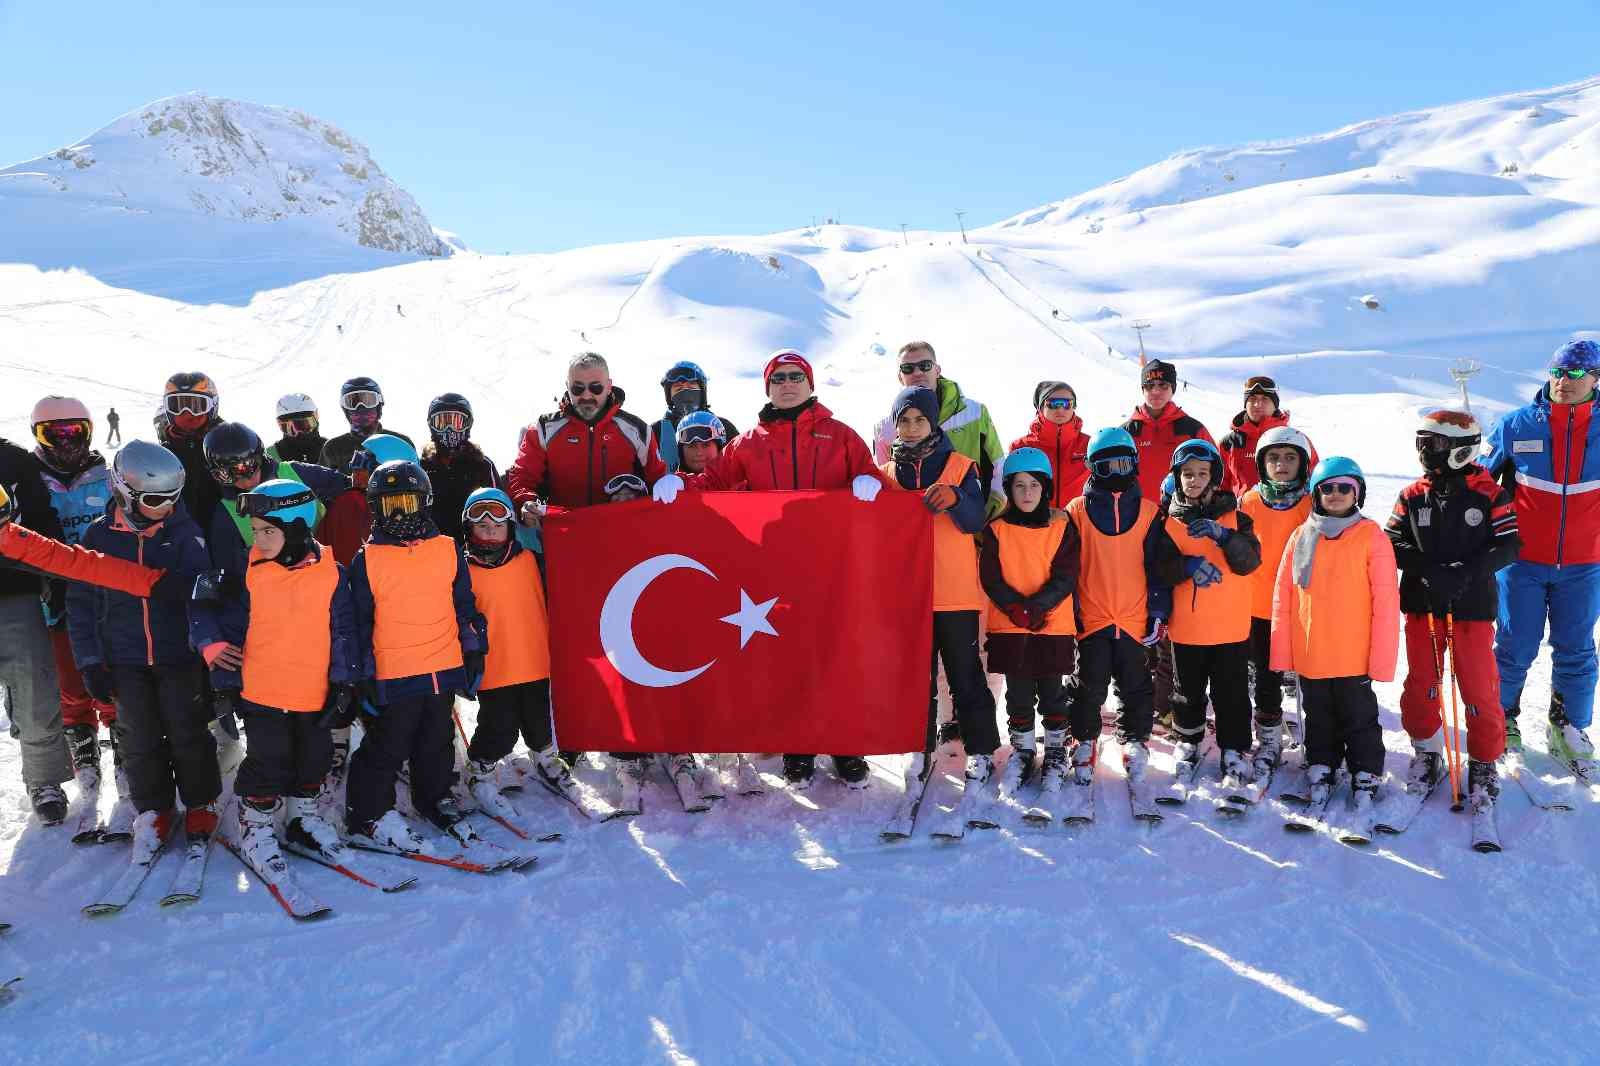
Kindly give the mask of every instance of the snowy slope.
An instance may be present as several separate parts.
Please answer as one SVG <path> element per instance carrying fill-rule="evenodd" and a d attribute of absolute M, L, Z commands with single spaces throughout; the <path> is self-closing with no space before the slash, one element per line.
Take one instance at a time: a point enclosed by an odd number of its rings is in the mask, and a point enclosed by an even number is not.
<path fill-rule="evenodd" d="M 293 928 L 226 854 L 217 854 L 209 896 L 186 914 L 156 912 L 164 872 L 130 915 L 91 924 L 76 913 L 88 894 L 115 873 L 112 848 L 77 849 L 24 815 L 15 745 L 0 744 L 0 979 L 26 973 L 23 996 L 0 1015 L 0 1061 L 415 1061 L 424 1056 L 489 1062 L 1436 1061 L 1441 1058 L 1583 1063 L 1600 1036 L 1581 977 L 1600 938 L 1596 789 L 1574 815 L 1536 811 L 1508 782 L 1500 821 L 1506 854 L 1482 858 L 1466 849 L 1466 825 L 1435 800 L 1409 834 L 1363 852 L 1288 836 L 1270 813 L 1220 822 L 1199 807 L 1149 833 L 1135 828 L 1121 799 L 1114 745 L 1100 769 L 1102 824 L 1078 835 L 1010 828 L 941 847 L 882 848 L 874 837 L 897 793 L 900 758 L 877 758 L 874 788 L 862 799 L 829 784 L 808 796 L 737 800 L 697 819 L 657 782 L 635 825 L 577 825 L 532 874 L 483 878 L 423 871 L 423 885 L 398 897 L 380 897 L 315 868 L 303 878 L 338 909 L 318 928 Z M 181 202 L 191 172 L 149 189 L 148 214 L 11 172 L 49 173 L 73 182 L 80 171 L 31 164 L 0 176 L 0 433 L 23 438 L 32 400 L 46 391 L 73 391 L 97 412 L 114 403 L 136 434 L 169 372 L 202 368 L 219 380 L 225 414 L 268 430 L 279 393 L 307 390 L 328 422 L 340 380 L 377 375 L 389 397 L 388 422 L 419 432 L 427 398 L 446 389 L 472 398 L 479 440 L 502 465 L 512 458 L 518 427 L 550 408 L 571 353 L 603 351 L 630 401 L 647 418 L 658 413 L 660 370 L 681 357 L 710 372 L 714 406 L 748 426 L 761 402 L 759 372 L 767 352 L 796 345 L 812 355 L 823 401 L 866 433 L 893 396 L 895 352 L 909 338 L 929 339 L 948 375 L 989 404 L 1006 440 L 1025 430 L 1034 382 L 1072 381 L 1091 427 L 1121 420 L 1137 399 L 1134 323 L 1144 317 L 1146 347 L 1180 362 L 1182 404 L 1218 432 L 1238 408 L 1237 385 L 1250 372 L 1276 373 L 1297 423 L 1374 473 L 1368 511 L 1381 516 L 1411 471 L 1411 408 L 1452 392 L 1444 368 L 1461 356 L 1484 363 L 1473 401 L 1487 415 L 1524 401 L 1537 386 L 1545 354 L 1574 331 L 1594 328 L 1594 279 L 1600 277 L 1600 81 L 1379 120 L 1316 139 L 1229 151 L 1188 153 L 1088 195 L 971 232 L 901 234 L 840 225 L 754 237 L 728 234 L 513 256 L 363 248 L 329 214 L 266 223 Z M 1403 766 L 1396 686 L 1380 686 L 1391 772 Z M 1531 676 L 1524 704 L 1532 748 L 1549 691 L 1547 662 Z M 238 104 L 245 142 L 281 127 Z M 568 813 L 530 793 L 520 802 L 557 822 Z"/>

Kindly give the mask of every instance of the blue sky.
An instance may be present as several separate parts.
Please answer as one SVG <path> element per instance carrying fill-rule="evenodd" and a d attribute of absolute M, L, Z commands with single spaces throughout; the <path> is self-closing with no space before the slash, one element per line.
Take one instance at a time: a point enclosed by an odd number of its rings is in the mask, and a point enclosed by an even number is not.
<path fill-rule="evenodd" d="M 367 5 L 0 2 L 0 165 L 45 154 L 156 98 L 188 90 L 295 107 L 335 123 L 367 143 L 382 166 L 416 196 L 433 221 L 482 251 L 536 251 L 674 235 L 771 232 L 827 217 L 888 228 L 953 228 L 955 208 L 976 226 L 1085 190 L 1188 147 L 1309 134 L 1394 112 L 1600 75 L 1600 11 L 1592 0 L 1553 0 L 1519 11 L 1505 5 L 1418 2 L 1306 5 L 1258 2 L 1069 4 L 658 4 L 575 5 L 393 2 Z"/>

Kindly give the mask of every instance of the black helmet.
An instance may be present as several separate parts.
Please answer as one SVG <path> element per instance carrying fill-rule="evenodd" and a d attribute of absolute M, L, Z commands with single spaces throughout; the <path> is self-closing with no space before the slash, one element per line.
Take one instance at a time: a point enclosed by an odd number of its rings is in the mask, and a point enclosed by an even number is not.
<path fill-rule="evenodd" d="M 367 487 L 367 500 L 375 528 L 389 536 L 402 540 L 415 540 L 425 535 L 433 526 L 430 508 L 433 500 L 430 478 L 418 463 L 408 460 L 394 460 L 380 465 L 372 472 Z"/>
<path fill-rule="evenodd" d="M 255 432 L 241 423 L 223 422 L 213 427 L 205 436 L 202 447 L 205 459 L 214 479 L 221 485 L 232 485 L 236 479 L 262 472 L 264 457 L 263 443 Z"/>
<path fill-rule="evenodd" d="M 359 433 L 369 432 L 382 418 L 384 399 L 381 388 L 373 378 L 363 376 L 345 380 L 340 389 L 340 407 L 351 427 Z"/>
<path fill-rule="evenodd" d="M 469 401 L 459 393 L 449 392 L 437 396 L 429 402 L 428 419 L 429 432 L 437 447 L 445 451 L 454 451 L 467 442 L 473 423 L 473 412 Z"/>

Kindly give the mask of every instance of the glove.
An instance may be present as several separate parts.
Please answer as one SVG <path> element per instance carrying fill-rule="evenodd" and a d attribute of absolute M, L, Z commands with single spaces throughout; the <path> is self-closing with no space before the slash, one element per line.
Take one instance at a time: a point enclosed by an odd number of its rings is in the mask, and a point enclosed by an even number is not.
<path fill-rule="evenodd" d="M 239 671 L 242 667 L 242 649 L 231 643 L 219 641 L 207 645 L 201 649 L 202 656 L 208 667 L 215 670 Z"/>
<path fill-rule="evenodd" d="M 239 733 L 236 718 L 242 693 L 236 689 L 214 689 L 212 701 L 212 718 L 221 725 L 224 732 L 234 739 L 238 739 Z"/>
<path fill-rule="evenodd" d="M 545 507 L 540 501 L 530 500 L 523 503 L 518 514 L 518 520 L 521 525 L 527 528 L 538 528 L 545 514 Z"/>
<path fill-rule="evenodd" d="M 1031 628 L 1031 618 L 1028 610 L 1023 603 L 1019 602 L 1005 607 L 1003 610 L 1008 619 L 1019 628 L 1027 629 Z"/>
<path fill-rule="evenodd" d="M 1196 588 L 1203 588 L 1220 583 L 1224 578 L 1219 568 L 1209 561 L 1197 556 L 1190 556 L 1186 558 L 1184 569 L 1186 576 L 1192 579 Z"/>
<path fill-rule="evenodd" d="M 101 703 L 114 703 L 114 684 L 108 667 L 100 662 L 79 668 L 85 690 L 94 700 Z"/>
<path fill-rule="evenodd" d="M 1215 520 L 1202 518 L 1191 521 L 1188 525 L 1186 531 L 1190 537 L 1198 539 L 1209 539 L 1221 545 L 1228 539 L 1232 531 Z"/>
<path fill-rule="evenodd" d="M 1433 606 L 1446 608 L 1457 599 L 1463 590 L 1467 580 L 1464 569 L 1458 565 L 1433 564 L 1424 570 L 1423 581 L 1428 590 L 1430 602 Z"/>
<path fill-rule="evenodd" d="M 1240 430 L 1233 430 L 1224 436 L 1220 443 L 1221 450 L 1230 450 L 1245 447 L 1247 443 L 1245 436 Z"/>
<path fill-rule="evenodd" d="M 1140 642 L 1143 646 L 1152 647 L 1163 641 L 1167 634 L 1166 620 L 1158 615 L 1151 617 L 1150 623 L 1151 627 L 1150 632 Z"/>
<path fill-rule="evenodd" d="M 940 484 L 929 487 L 924 494 L 923 499 L 924 506 L 932 513 L 939 514 L 946 512 L 955 506 L 959 498 L 956 489 L 952 486 Z"/>
<path fill-rule="evenodd" d="M 58 631 L 64 629 L 66 621 L 66 582 L 62 580 L 47 580 L 41 598 L 47 628 Z"/>
<path fill-rule="evenodd" d="M 465 678 L 465 684 L 458 694 L 466 698 L 476 700 L 478 687 L 483 678 L 486 658 L 484 653 L 480 651 L 469 651 L 464 653 L 463 671 Z"/>
<path fill-rule="evenodd" d="M 1035 605 L 1028 605 L 1027 610 L 1029 621 L 1027 627 L 1030 631 L 1037 632 L 1044 628 L 1048 620 L 1049 611 Z"/>
<path fill-rule="evenodd" d="M 855 498 L 863 502 L 871 502 L 876 499 L 883 486 L 880 480 L 870 475 L 863 474 L 855 477 L 851 484 L 851 490 Z"/>
<path fill-rule="evenodd" d="M 357 693 L 362 711 L 372 716 L 376 716 L 380 714 L 383 703 L 380 695 L 378 681 L 369 679 L 357 683 Z"/>
<path fill-rule="evenodd" d="M 340 729 L 349 727 L 354 720 L 358 709 L 358 698 L 356 686 L 348 683 L 335 683 L 330 685 L 327 697 L 317 722 L 319 727 L 331 729 Z"/>
<path fill-rule="evenodd" d="M 681 476 L 674 473 L 669 473 L 658 480 L 652 490 L 652 499 L 659 503 L 670 504 L 674 502 L 680 493 L 685 487 L 685 483 Z"/>

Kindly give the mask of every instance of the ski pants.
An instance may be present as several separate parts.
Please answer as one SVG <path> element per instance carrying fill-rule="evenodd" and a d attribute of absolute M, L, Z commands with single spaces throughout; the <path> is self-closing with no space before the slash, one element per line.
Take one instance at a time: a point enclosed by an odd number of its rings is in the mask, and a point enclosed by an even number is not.
<path fill-rule="evenodd" d="M 1271 620 L 1252 617 L 1250 638 L 1250 668 L 1254 706 L 1254 720 L 1257 725 L 1266 726 L 1280 725 L 1283 720 L 1283 673 L 1270 670 Z"/>
<path fill-rule="evenodd" d="M 539 680 L 479 691 L 477 723 L 468 748 L 468 757 L 475 761 L 495 762 L 510 754 L 520 733 L 530 752 L 537 753 L 552 744 L 550 681 L 546 678 Z"/>
<path fill-rule="evenodd" d="M 1164 637 L 1156 644 L 1144 649 L 1147 662 L 1147 669 L 1152 679 L 1152 704 L 1154 716 L 1164 718 L 1170 713 L 1175 681 L 1173 646 L 1169 637 Z"/>
<path fill-rule="evenodd" d="M 1453 648 L 1449 665 L 1459 692 L 1468 735 L 1468 754 L 1473 761 L 1494 762 L 1503 754 L 1505 743 L 1505 718 L 1501 707 L 1496 662 L 1491 653 L 1494 625 L 1488 621 L 1453 621 Z M 1427 741 L 1441 729 L 1443 698 L 1439 664 L 1444 662 L 1446 642 L 1445 620 L 1435 618 L 1431 642 L 1428 615 L 1406 614 L 1405 619 L 1406 652 L 1408 667 L 1400 702 L 1403 728 L 1414 741 Z"/>
<path fill-rule="evenodd" d="M 1587 729 L 1592 721 L 1598 669 L 1594 632 L 1600 613 L 1600 563 L 1557 566 L 1517 561 L 1498 572 L 1499 601 L 1495 654 L 1499 672 L 1501 705 L 1512 717 L 1516 715 L 1528 669 L 1536 659 L 1548 619 L 1552 661 L 1552 693 L 1561 695 L 1566 718 L 1579 729 Z"/>
<path fill-rule="evenodd" d="M 411 799 L 417 811 L 427 817 L 448 794 L 454 780 L 453 694 L 443 693 L 402 697 L 380 707 L 378 715 L 363 718 L 364 737 L 350 761 L 347 785 L 347 827 L 355 833 L 383 816 L 393 808 L 395 783 L 401 766 L 409 761 Z"/>
<path fill-rule="evenodd" d="M 211 717 L 204 697 L 203 670 L 197 659 L 194 664 L 165 666 L 113 665 L 111 672 L 122 734 L 123 761 L 133 804 L 139 812 L 172 810 L 178 795 L 190 810 L 215 801 L 222 791 L 215 741 L 209 727 Z"/>
<path fill-rule="evenodd" d="M 60 705 L 64 727 L 86 725 L 95 728 L 101 723 L 110 728 L 116 717 L 115 703 L 101 703 L 92 699 L 85 688 L 73 656 L 69 634 L 64 628 L 49 631 L 57 673 Z"/>
<path fill-rule="evenodd" d="M 1032 678 L 1009 673 L 1005 678 L 1005 699 L 1009 730 L 1016 732 L 1033 732 L 1036 707 L 1045 731 L 1064 730 L 1069 726 L 1070 705 L 1068 684 L 1063 677 Z"/>
<path fill-rule="evenodd" d="M 239 711 L 247 739 L 246 755 L 239 767 L 234 784 L 235 795 L 252 798 L 267 798 L 281 796 L 315 797 L 333 762 L 333 743 L 331 729 L 318 723 L 320 712 L 288 711 L 241 700 Z"/>
<path fill-rule="evenodd" d="M 1217 745 L 1224 750 L 1248 752 L 1252 744 L 1251 711 L 1248 689 L 1249 640 L 1234 643 L 1211 645 L 1173 644 L 1177 691 L 1173 705 L 1176 731 L 1186 739 L 1197 743 L 1204 736 L 1208 691 L 1215 718 Z"/>
<path fill-rule="evenodd" d="M 1148 741 L 1152 726 L 1152 681 L 1147 649 L 1137 640 L 1114 626 L 1109 626 L 1078 641 L 1078 671 L 1070 684 L 1072 699 L 1070 718 L 1072 737 L 1077 741 L 1096 741 L 1101 731 L 1101 710 L 1114 677 L 1120 706 L 1118 732 L 1119 741 Z"/>
<path fill-rule="evenodd" d="M 964 750 L 968 755 L 993 753 L 999 745 L 994 696 L 988 687 L 979 648 L 979 611 L 934 611 L 929 704 L 924 752 L 932 752 L 936 746 L 938 679 L 938 667 L 942 658 L 955 715 L 959 723 Z"/>
<path fill-rule="evenodd" d="M 1322 765 L 1336 770 L 1343 762 L 1352 774 L 1365 771 L 1381 777 L 1383 773 L 1384 747 L 1377 700 L 1370 679 L 1365 676 L 1313 679 L 1302 676 L 1300 680 L 1302 705 L 1305 715 L 1305 758 L 1307 766 Z"/>
<path fill-rule="evenodd" d="M 62 723 L 53 649 L 37 596 L 32 594 L 0 595 L 0 682 L 9 692 L 11 733 L 21 747 L 23 784 L 29 789 L 62 783 L 72 778 L 72 768 Z"/>

